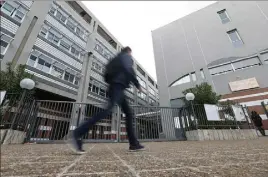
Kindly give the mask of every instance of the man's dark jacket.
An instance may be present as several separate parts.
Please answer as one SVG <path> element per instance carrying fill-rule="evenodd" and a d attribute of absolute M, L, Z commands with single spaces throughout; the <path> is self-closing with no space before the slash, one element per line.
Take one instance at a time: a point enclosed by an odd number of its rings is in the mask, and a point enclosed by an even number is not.
<path fill-rule="evenodd" d="M 136 74 L 133 68 L 133 60 L 131 56 L 124 52 L 122 52 L 118 54 L 119 59 L 121 63 L 121 69 L 117 74 L 112 80 L 110 83 L 111 84 L 120 84 L 124 86 L 126 88 L 128 88 L 131 81 L 138 89 L 140 86 L 140 85 L 137 79 Z"/>

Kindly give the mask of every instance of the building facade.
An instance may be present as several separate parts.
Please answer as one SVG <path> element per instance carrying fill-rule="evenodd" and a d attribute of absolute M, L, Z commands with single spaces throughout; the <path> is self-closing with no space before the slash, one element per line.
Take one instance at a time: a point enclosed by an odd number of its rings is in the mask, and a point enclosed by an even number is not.
<path fill-rule="evenodd" d="M 1 1 L 1 69 L 4 69 L 5 63 L 12 62 L 15 66 L 19 64 L 27 64 L 27 72 L 35 75 L 38 81 L 37 88 L 51 92 L 77 101 L 98 102 L 103 102 L 107 101 L 107 85 L 103 79 L 104 68 L 108 61 L 120 51 L 123 46 L 112 36 L 95 16 L 80 2 L 71 1 L 67 2 L 56 2 L 17 1 L 9 2 Z M 132 104 L 143 105 L 152 104 L 158 100 L 157 84 L 140 65 L 135 59 L 134 62 L 134 67 L 143 88 L 144 93 L 136 94 L 136 88 L 129 88 L 127 94 L 129 100 Z M 87 55 L 90 51 L 92 55 Z"/>
<path fill-rule="evenodd" d="M 105 66 L 109 60 L 119 52 L 123 46 L 85 6 L 82 2 L 75 1 L 1 1 L 1 70 L 5 69 L 7 63 L 11 62 L 13 69 L 20 64 L 27 64 L 26 71 L 35 76 L 37 91 L 46 91 L 47 94 L 52 93 L 68 100 L 85 103 L 93 105 L 101 104 L 108 101 L 107 85 L 104 80 L 103 76 Z M 133 86 L 126 91 L 126 96 L 131 105 L 157 105 L 159 100 L 157 84 L 134 58 L 134 67 L 140 82 L 142 86 L 143 92 L 139 93 Z M 53 125 L 41 125 L 51 127 Z"/>
<path fill-rule="evenodd" d="M 159 85 L 160 103 L 161 106 L 170 106 L 179 107 L 184 105 L 182 99 L 184 90 L 192 87 L 203 82 L 208 82 L 216 93 L 223 96 L 221 101 L 229 99 L 248 106 L 259 106 L 253 109 L 264 115 L 264 110 L 261 111 L 261 102 L 268 103 L 268 78 L 268 2 L 254 1 L 243 2 L 241 1 L 220 1 L 213 4 L 153 31 L 152 35 L 157 75 L 157 80 Z"/>

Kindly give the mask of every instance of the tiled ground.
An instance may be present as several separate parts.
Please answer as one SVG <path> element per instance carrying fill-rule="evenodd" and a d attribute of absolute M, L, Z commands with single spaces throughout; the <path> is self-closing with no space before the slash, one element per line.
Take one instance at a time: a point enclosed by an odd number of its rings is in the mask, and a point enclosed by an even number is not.
<path fill-rule="evenodd" d="M 88 152 L 87 154 L 80 156 L 72 154 L 64 144 L 55 144 L 9 145 L 1 146 L 1 177 L 7 176 L 44 177 L 42 176 L 75 177 L 96 177 L 100 176 L 111 177 L 126 177 L 130 176 L 143 177 L 219 177 L 268 177 L 268 138 L 261 138 L 257 140 L 223 141 L 187 142 L 164 142 L 144 143 L 146 146 L 146 151 L 142 152 L 127 152 L 128 145 L 119 143 L 115 144 L 86 144 L 85 148 Z"/>

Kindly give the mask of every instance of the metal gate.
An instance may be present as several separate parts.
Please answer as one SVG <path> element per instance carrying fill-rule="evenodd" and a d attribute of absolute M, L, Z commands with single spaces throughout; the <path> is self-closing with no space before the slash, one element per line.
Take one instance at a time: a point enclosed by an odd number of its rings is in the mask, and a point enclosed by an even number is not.
<path fill-rule="evenodd" d="M 1 106 L 1 129 L 5 130 L 10 129 L 21 131 L 25 133 L 25 142 L 32 142 L 44 143 L 55 142 L 63 142 L 67 137 L 66 135 L 73 130 L 82 122 L 90 118 L 103 110 L 107 106 L 104 104 L 95 104 L 81 103 L 62 101 L 36 100 L 25 96 L 15 95 L 9 95 Z M 252 127 L 248 120 L 237 120 L 233 111 L 228 107 L 219 107 L 218 110 L 221 120 L 217 121 L 212 121 L 208 120 L 203 104 L 181 108 L 161 107 L 131 106 L 134 119 L 133 124 L 137 138 L 141 141 L 160 141 L 183 140 L 187 140 L 186 136 L 187 132 L 197 130 L 208 129 L 212 130 L 225 129 L 251 129 Z M 119 107 L 115 106 L 114 110 L 106 117 L 93 126 L 89 128 L 89 132 L 82 138 L 87 142 L 123 142 L 127 141 L 127 134 L 125 122 L 128 117 L 122 113 Z"/>
<path fill-rule="evenodd" d="M 90 118 L 103 110 L 107 106 L 104 104 L 94 104 L 59 101 L 43 101 L 37 100 L 35 104 L 32 114 L 30 122 L 28 136 L 28 141 L 33 142 L 61 142 L 67 138 L 67 134 L 78 126 L 82 122 Z M 174 117 L 179 117 L 179 109 L 173 108 L 147 107 L 141 106 L 131 106 L 134 118 L 133 123 L 134 128 L 137 138 L 142 141 L 152 141 L 175 140 L 183 140 L 186 138 L 176 133 L 175 121 Z M 127 133 L 125 123 L 126 117 L 118 106 L 116 106 L 111 114 L 100 121 L 95 125 L 89 128 L 88 133 L 82 138 L 87 142 L 122 142 L 127 141 Z M 169 131 L 165 134 L 163 133 L 164 129 Z"/>

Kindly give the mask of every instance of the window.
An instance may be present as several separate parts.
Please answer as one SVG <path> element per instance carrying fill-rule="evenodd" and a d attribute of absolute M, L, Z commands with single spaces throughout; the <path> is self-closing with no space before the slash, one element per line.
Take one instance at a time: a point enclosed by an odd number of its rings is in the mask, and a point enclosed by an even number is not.
<path fill-rule="evenodd" d="M 219 66 L 211 68 L 209 68 L 209 71 L 211 75 L 217 75 L 226 73 L 234 71 L 233 70 L 231 63 L 228 64 L 226 64 Z"/>
<path fill-rule="evenodd" d="M 60 12 L 58 10 L 56 13 L 56 18 L 64 23 L 65 23 L 67 18 Z"/>
<path fill-rule="evenodd" d="M 115 49 L 117 48 L 117 43 L 112 39 L 110 35 L 105 32 L 100 26 L 98 26 L 97 31 L 98 34 L 104 39 Z"/>
<path fill-rule="evenodd" d="M 154 102 L 156 101 L 151 98 L 149 98 L 149 103 L 151 104 L 156 103 Z"/>
<path fill-rule="evenodd" d="M 187 75 L 180 78 L 176 81 L 172 83 L 170 87 L 171 87 L 183 84 L 191 82 L 190 81 L 190 76 L 188 73 Z"/>
<path fill-rule="evenodd" d="M 1 8 L 5 11 L 4 12 L 8 14 L 8 15 L 12 15 L 12 14 L 15 9 L 15 7 L 14 7 L 10 4 L 7 2 L 5 2 Z"/>
<path fill-rule="evenodd" d="M 205 75 L 203 69 L 200 69 L 201 78 L 204 79 L 205 79 Z"/>
<path fill-rule="evenodd" d="M 72 83 L 74 82 L 74 75 L 66 71 L 65 70 L 64 80 L 65 80 Z"/>
<path fill-rule="evenodd" d="M 255 58 L 251 58 L 237 61 L 232 61 L 232 64 L 235 70 L 245 69 L 246 68 L 260 65 L 260 61 L 259 61 L 258 57 L 253 57 Z"/>
<path fill-rule="evenodd" d="M 228 15 L 226 10 L 224 10 L 226 9 L 222 10 L 218 12 L 217 12 L 223 24 L 230 22 L 230 19 Z"/>
<path fill-rule="evenodd" d="M 141 67 L 137 65 L 137 69 L 141 75 L 142 74 L 144 76 L 145 76 L 145 72 L 140 68 Z"/>
<path fill-rule="evenodd" d="M 235 29 L 233 30 L 227 32 L 227 33 L 231 41 L 235 47 L 238 47 L 243 45 L 243 42 L 240 36 L 239 35 L 238 31 Z"/>
<path fill-rule="evenodd" d="M 20 22 L 21 22 L 25 14 L 20 11 L 21 10 L 17 10 L 15 13 L 14 18 L 16 20 Z"/>
<path fill-rule="evenodd" d="M 137 78 L 139 82 L 142 87 L 146 88 L 146 84 L 145 81 L 144 81 L 139 77 L 137 75 Z"/>
<path fill-rule="evenodd" d="M 153 85 L 154 85 L 154 81 L 148 76 L 148 81 Z"/>
<path fill-rule="evenodd" d="M 68 20 L 66 25 L 72 30 L 75 31 L 75 26 L 73 22 L 72 23 L 70 19 Z"/>
<path fill-rule="evenodd" d="M 155 96 L 155 92 L 150 86 L 149 88 L 149 93 L 154 96 Z"/>
<path fill-rule="evenodd" d="M 64 72 L 65 71 L 56 66 L 53 66 L 52 69 L 51 74 L 55 76 L 55 77 L 62 78 Z"/>
<path fill-rule="evenodd" d="M 100 90 L 99 95 L 105 97 L 106 93 L 106 89 L 103 87 L 101 87 Z"/>
<path fill-rule="evenodd" d="M 47 39 L 52 42 L 56 44 L 58 44 L 59 40 L 59 37 L 58 37 L 54 34 L 50 32 L 49 31 Z"/>
<path fill-rule="evenodd" d="M 30 55 L 30 57 L 27 62 L 27 65 L 34 67 L 37 60 L 37 57 L 33 55 Z"/>
<path fill-rule="evenodd" d="M 52 7 L 49 12 L 54 16 L 54 15 L 56 11 L 57 10 L 53 7 Z"/>
<path fill-rule="evenodd" d="M 6 51 L 8 44 L 8 42 L 4 40 L 3 41 L 1 36 L 1 43 L 0 41 L 1 50 L 1 54 L 4 54 Z"/>
<path fill-rule="evenodd" d="M 99 94 L 99 87 L 98 87 L 95 85 L 93 85 L 92 88 L 92 92 L 97 93 L 95 94 Z"/>
<path fill-rule="evenodd" d="M 51 64 L 44 60 L 40 58 L 38 60 L 37 67 L 36 68 L 44 72 L 49 73 L 51 66 Z"/>
<path fill-rule="evenodd" d="M 80 78 L 79 77 L 75 77 L 74 85 L 75 83 L 75 85 L 79 85 Z"/>
<path fill-rule="evenodd" d="M 72 46 L 71 48 L 71 52 L 74 56 L 79 57 L 80 52 L 75 48 Z"/>
<path fill-rule="evenodd" d="M 194 72 L 192 73 L 191 74 L 192 79 L 195 83 L 196 79 L 196 73 Z"/>
<path fill-rule="evenodd" d="M 48 31 L 45 27 L 42 27 L 41 32 L 40 30 L 40 35 L 44 37 L 46 37 L 46 35 Z"/>
<path fill-rule="evenodd" d="M 146 94 L 142 92 L 139 92 L 138 95 L 141 99 L 146 100 Z"/>
<path fill-rule="evenodd" d="M 131 86 L 128 88 L 126 89 L 132 93 L 134 93 L 134 89 L 133 86 Z"/>
<path fill-rule="evenodd" d="M 76 27 L 76 33 L 81 37 L 85 36 L 84 35 L 84 33 L 82 29 L 80 28 L 82 27 Z"/>
<path fill-rule="evenodd" d="M 61 39 L 60 44 L 64 49 L 69 51 L 70 47 L 70 45 L 64 41 L 62 40 Z"/>

